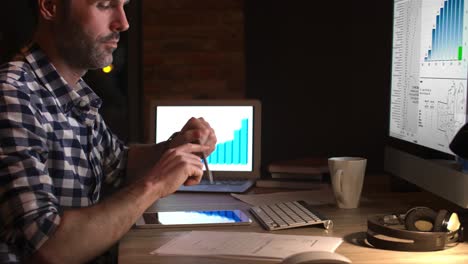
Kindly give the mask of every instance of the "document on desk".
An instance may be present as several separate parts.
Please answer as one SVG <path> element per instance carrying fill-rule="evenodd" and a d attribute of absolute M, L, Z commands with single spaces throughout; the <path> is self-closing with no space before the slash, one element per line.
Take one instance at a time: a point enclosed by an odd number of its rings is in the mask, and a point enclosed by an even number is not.
<path fill-rule="evenodd" d="M 207 231 L 192 231 L 192 232 L 179 236 L 152 252 L 150 254 L 172 255 L 206 256 L 236 258 L 258 258 L 272 260 L 282 259 L 295 253 L 307 251 L 323 251 L 334 252 L 338 246 L 342 243 L 342 239 L 337 237 L 315 236 L 285 235 L 265 233 L 247 232 L 229 232 Z"/>

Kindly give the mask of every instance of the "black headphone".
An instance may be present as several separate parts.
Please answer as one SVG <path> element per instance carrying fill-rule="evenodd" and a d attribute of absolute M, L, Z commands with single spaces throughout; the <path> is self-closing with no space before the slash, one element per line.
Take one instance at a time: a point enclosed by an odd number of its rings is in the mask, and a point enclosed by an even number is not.
<path fill-rule="evenodd" d="M 463 241 L 463 227 L 461 227 L 460 222 L 456 213 L 450 213 L 446 210 L 435 211 L 427 207 L 413 207 L 404 214 L 398 214 L 374 216 L 368 218 L 368 229 L 366 235 L 367 241 L 375 247 L 386 249 L 406 251 L 432 251 L 445 249 L 448 245 L 453 245 L 457 242 Z"/>

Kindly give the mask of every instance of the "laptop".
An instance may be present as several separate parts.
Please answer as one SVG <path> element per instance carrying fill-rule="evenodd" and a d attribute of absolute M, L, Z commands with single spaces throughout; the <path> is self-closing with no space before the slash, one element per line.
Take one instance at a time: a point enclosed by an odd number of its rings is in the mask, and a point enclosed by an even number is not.
<path fill-rule="evenodd" d="M 251 99 L 221 100 L 156 100 L 151 102 L 151 109 L 150 138 L 156 143 L 167 140 L 174 132 L 179 131 L 191 117 L 203 117 L 215 131 L 217 138 L 217 144 L 215 149 L 207 158 L 209 168 L 213 175 L 214 182 L 210 184 L 205 168 L 205 172 L 200 184 L 192 186 L 181 186 L 178 191 L 185 192 L 221 192 L 240 193 L 244 192 L 254 185 L 256 179 L 260 178 L 261 114 L 261 101 Z"/>

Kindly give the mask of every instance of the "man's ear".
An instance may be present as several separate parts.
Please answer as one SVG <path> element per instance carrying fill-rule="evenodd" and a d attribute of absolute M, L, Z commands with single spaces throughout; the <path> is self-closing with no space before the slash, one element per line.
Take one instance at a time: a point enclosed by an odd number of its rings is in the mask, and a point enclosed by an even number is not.
<path fill-rule="evenodd" d="M 56 18 L 57 14 L 57 0 L 37 0 L 38 2 L 38 6 L 40 17 L 44 18 L 46 20 L 53 20 Z"/>

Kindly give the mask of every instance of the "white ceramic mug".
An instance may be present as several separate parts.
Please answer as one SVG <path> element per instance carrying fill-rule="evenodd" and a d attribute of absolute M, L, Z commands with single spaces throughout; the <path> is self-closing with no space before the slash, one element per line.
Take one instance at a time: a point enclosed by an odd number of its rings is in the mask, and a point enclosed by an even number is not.
<path fill-rule="evenodd" d="M 365 172 L 367 159 L 358 157 L 333 157 L 328 159 L 328 163 L 330 172 L 332 186 L 336 201 L 339 208 L 345 208 L 349 209 L 358 207 L 359 205 Z"/>

